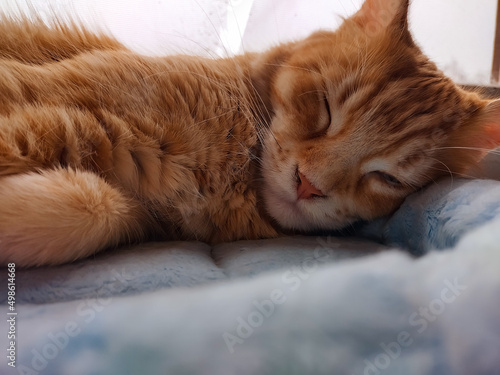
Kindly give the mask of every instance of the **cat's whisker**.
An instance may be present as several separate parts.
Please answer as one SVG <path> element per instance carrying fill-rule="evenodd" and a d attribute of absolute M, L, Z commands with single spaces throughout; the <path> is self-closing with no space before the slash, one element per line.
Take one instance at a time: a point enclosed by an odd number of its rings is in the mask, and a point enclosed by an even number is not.
<path fill-rule="evenodd" d="M 164 75 L 172 73 L 187 73 L 196 75 L 200 78 L 206 80 L 212 84 L 214 84 L 221 89 L 226 89 L 227 86 L 209 77 L 202 75 L 198 73 L 185 70 L 175 69 L 176 70 L 169 69 L 171 70 L 160 72 L 146 76 L 145 79 L 152 79 L 158 76 Z M 263 119 L 270 117 L 269 111 L 265 105 L 257 105 L 252 109 L 257 109 L 258 113 L 262 116 Z M 262 132 L 269 132 L 269 126 L 268 126 L 258 128 L 260 138 L 262 143 L 264 141 L 264 137 L 261 137 Z M 259 124 L 261 122 L 256 122 L 254 118 L 247 118 L 254 123 Z M 123 90 L 124 95 L 133 95 Z M 274 135 L 272 135 L 279 147 L 281 147 L 277 141 Z M 249 111 L 245 111 L 245 115 L 249 116 L 248 115 Z M 266 112 L 267 113 L 263 113 L 263 107 Z M 260 96 L 257 90 L 254 91 Z M 261 98 L 258 99 L 262 102 Z"/>
<path fill-rule="evenodd" d="M 257 108 L 258 113 L 261 117 L 256 119 L 255 118 L 249 119 L 256 125 L 257 135 L 259 139 L 261 145 L 265 144 L 266 135 L 270 134 L 273 139 L 281 150 L 281 146 L 277 140 L 273 132 L 269 123 L 265 123 L 269 120 L 266 119 L 271 117 L 270 113 L 257 90 L 255 89 L 256 94 L 258 99 L 260 103 L 258 103 L 253 107 Z M 254 100 L 251 101 L 255 104 Z"/>
<path fill-rule="evenodd" d="M 500 151 L 496 149 L 492 149 L 476 147 L 469 147 L 451 146 L 446 146 L 442 147 L 438 147 L 431 149 L 436 151 L 443 150 L 466 150 L 475 151 L 488 152 L 498 154 Z"/>
<path fill-rule="evenodd" d="M 431 170 L 440 172 L 444 172 L 453 180 L 456 174 L 443 162 L 439 160 L 432 158 L 432 160 L 433 160 L 439 164 L 443 165 L 444 168 L 441 168 L 433 166 L 429 167 L 429 170 Z M 435 183 L 434 178 L 430 179 Z"/>
<path fill-rule="evenodd" d="M 252 96 L 251 97 L 251 104 L 255 104 L 251 108 L 255 108 L 260 118 L 260 121 L 257 121 L 256 123 L 266 128 L 270 129 L 270 124 L 269 122 L 272 116 L 270 110 L 267 106 L 263 99 L 261 94 L 257 88 L 253 85 L 252 80 L 250 76 L 244 77 L 245 81 L 251 89 Z M 261 120 L 263 123 L 260 123 Z"/>

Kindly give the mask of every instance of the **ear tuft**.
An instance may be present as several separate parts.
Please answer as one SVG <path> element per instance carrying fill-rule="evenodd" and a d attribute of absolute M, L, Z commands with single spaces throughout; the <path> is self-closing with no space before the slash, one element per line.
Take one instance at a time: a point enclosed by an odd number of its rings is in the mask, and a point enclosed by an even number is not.
<path fill-rule="evenodd" d="M 408 31 L 408 18 L 409 0 L 365 0 L 365 1 L 362 7 L 352 18 L 357 24 L 363 28 L 368 35 L 373 36 L 383 33 L 388 29 L 393 28 L 396 30 L 406 32 Z"/>

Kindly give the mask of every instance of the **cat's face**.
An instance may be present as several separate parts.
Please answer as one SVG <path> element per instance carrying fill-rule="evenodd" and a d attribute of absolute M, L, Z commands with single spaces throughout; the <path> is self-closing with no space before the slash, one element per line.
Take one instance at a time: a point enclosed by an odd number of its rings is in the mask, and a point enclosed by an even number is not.
<path fill-rule="evenodd" d="M 271 97 L 274 116 L 264 145 L 263 158 L 264 196 L 268 212 L 285 228 L 305 231 L 340 228 L 361 219 L 368 220 L 389 214 L 397 208 L 406 196 L 441 176 L 462 173 L 469 163 L 478 159 L 479 151 L 463 154 L 466 138 L 474 137 L 472 125 L 477 122 L 488 103 L 471 94 L 464 92 L 442 74 L 415 46 L 407 29 L 406 20 L 408 1 L 393 1 L 367 0 L 361 11 L 349 20 L 335 33 L 321 32 L 294 46 L 285 62 L 281 64 L 272 82 Z M 485 147 L 484 142 L 475 142 L 472 147 Z"/>

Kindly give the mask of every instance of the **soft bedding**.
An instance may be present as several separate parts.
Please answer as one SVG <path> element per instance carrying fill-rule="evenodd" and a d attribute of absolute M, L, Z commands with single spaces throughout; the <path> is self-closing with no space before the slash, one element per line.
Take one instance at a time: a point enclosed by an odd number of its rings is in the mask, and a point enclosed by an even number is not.
<path fill-rule="evenodd" d="M 238 242 L 211 247 L 202 243 L 155 243 L 120 249 L 69 265 L 16 271 L 15 368 L 9 367 L 10 358 L 3 356 L 0 374 L 107 374 L 500 374 L 500 182 L 485 180 L 452 180 L 448 178 L 410 197 L 390 219 L 366 225 L 357 237 L 289 237 L 263 241 Z M 11 324 L 8 317 L 1 322 L 5 339 Z M 0 285 L 8 285 L 5 268 Z M 6 293 L 2 293 L 4 308 L 7 312 Z"/>

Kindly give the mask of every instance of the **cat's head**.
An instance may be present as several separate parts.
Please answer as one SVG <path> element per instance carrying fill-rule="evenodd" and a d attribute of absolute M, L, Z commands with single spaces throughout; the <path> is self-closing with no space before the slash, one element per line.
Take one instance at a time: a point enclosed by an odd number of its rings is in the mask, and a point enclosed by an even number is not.
<path fill-rule="evenodd" d="M 465 92 L 447 78 L 426 58 L 415 44 L 408 29 L 407 15 L 409 0 L 366 0 L 362 8 L 335 32 L 319 32 L 303 41 L 284 46 L 272 52 L 272 73 L 269 78 L 270 100 L 273 113 L 262 156 L 264 184 L 263 194 L 268 212 L 283 228 L 305 230 L 341 228 L 360 219 L 369 220 L 392 213 L 409 194 L 443 176 L 461 176 L 489 150 L 500 145 L 500 103 L 483 100 L 475 94 Z"/>

